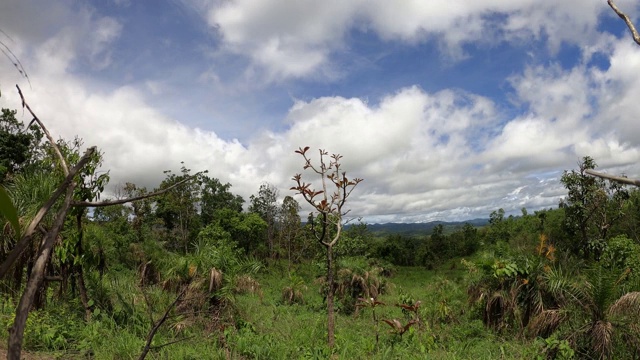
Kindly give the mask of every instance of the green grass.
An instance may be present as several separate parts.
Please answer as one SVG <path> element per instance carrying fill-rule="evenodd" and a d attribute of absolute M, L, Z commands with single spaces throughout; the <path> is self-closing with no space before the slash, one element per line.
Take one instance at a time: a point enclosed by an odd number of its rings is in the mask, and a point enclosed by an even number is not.
<path fill-rule="evenodd" d="M 379 342 L 377 347 L 375 340 L 376 332 L 370 309 L 361 309 L 357 315 L 338 315 L 336 320 L 336 345 L 335 354 L 344 359 L 405 359 L 409 358 L 460 359 L 532 358 L 540 348 L 537 344 L 500 338 L 484 328 L 466 302 L 465 270 L 454 261 L 436 270 L 428 271 L 422 268 L 398 268 L 396 273 L 389 281 L 393 284 L 388 293 L 378 298 L 387 305 L 376 307 L 378 319 L 397 319 L 404 323 L 410 319 L 396 304 L 406 301 L 423 301 L 419 313 L 421 324 L 414 327 L 401 337 L 390 333 L 391 327 L 382 322 L 378 323 Z M 237 355 L 249 358 L 280 359 L 303 358 L 327 358 L 326 337 L 326 315 L 322 298 L 314 281 L 314 272 L 302 268 L 296 273 L 304 278 L 307 288 L 304 292 L 305 303 L 301 305 L 282 305 L 280 290 L 288 284 L 287 274 L 264 274 L 259 279 L 265 296 L 261 300 L 253 296 L 240 296 L 237 304 L 246 327 L 231 336 Z"/>
<path fill-rule="evenodd" d="M 405 312 L 395 304 L 422 301 L 418 314 L 421 321 L 401 336 L 391 333 L 392 328 L 381 321 L 376 325 L 379 340 L 376 345 L 376 327 L 370 308 L 360 309 L 358 313 L 349 315 L 338 313 L 336 320 L 336 345 L 333 355 L 342 359 L 535 359 L 541 348 L 539 343 L 500 337 L 485 328 L 474 309 L 470 308 L 466 300 L 465 270 L 456 259 L 430 271 L 420 268 L 397 268 L 395 274 L 388 280 L 393 285 L 378 299 L 386 304 L 375 308 L 378 319 L 397 319 L 405 324 L 413 315 Z M 220 342 L 225 341 L 233 359 L 328 359 L 331 355 L 326 345 L 326 312 L 322 296 L 315 281 L 319 269 L 309 265 L 298 266 L 294 273 L 304 281 L 304 304 L 284 305 L 281 290 L 292 283 L 283 263 L 275 263 L 258 276 L 263 296 L 255 294 L 236 295 L 234 325 L 221 329 L 208 329 L 206 317 L 181 330 L 176 330 L 182 318 L 170 318 L 154 340 L 154 346 L 182 339 L 178 342 L 152 351 L 147 359 L 226 359 L 226 353 Z M 83 323 L 81 306 L 50 307 L 45 311 L 31 313 L 25 340 L 25 349 L 29 351 L 44 350 L 60 358 L 85 358 L 90 354 L 96 359 L 136 359 L 144 345 L 145 336 L 151 325 L 145 304 L 133 284 L 136 278 L 126 273 L 111 278 L 105 277 L 106 292 L 113 296 L 119 288 L 120 296 L 112 298 L 116 305 L 113 311 L 121 316 L 98 314 L 88 323 Z M 159 318 L 173 295 L 155 289 L 149 293 L 157 307 L 153 313 L 155 319 Z M 5 300 L 0 317 L 5 342 L 14 304 Z"/>

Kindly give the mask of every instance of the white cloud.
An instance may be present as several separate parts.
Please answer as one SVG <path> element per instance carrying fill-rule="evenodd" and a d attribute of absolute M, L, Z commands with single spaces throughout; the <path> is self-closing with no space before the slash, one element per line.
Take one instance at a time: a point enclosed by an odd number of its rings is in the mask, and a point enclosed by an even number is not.
<path fill-rule="evenodd" d="M 108 89 L 72 71 L 76 61 L 91 61 L 96 69 L 109 65 L 111 44 L 122 36 L 119 22 L 82 8 L 73 11 L 48 5 L 60 22 L 35 25 L 52 27 L 47 36 L 29 30 L 3 13 L 0 3 L 0 18 L 15 35 L 15 50 L 29 66 L 33 87 L 22 86 L 28 101 L 54 134 L 70 139 L 77 134 L 89 145 L 98 145 L 105 153 L 105 168 L 111 170 L 113 184 L 128 181 L 150 187 L 157 186 L 163 178 L 162 169 L 178 170 L 181 160 L 194 171 L 210 169 L 209 175 L 233 184 L 232 190 L 247 199 L 264 180 L 273 183 L 287 196 L 293 174 L 302 170 L 302 159 L 293 153 L 299 146 L 311 146 L 311 155 L 321 148 L 344 155 L 344 167 L 350 175 L 364 178 L 349 203 L 353 216 L 366 216 L 369 221 L 415 221 L 485 217 L 498 207 L 517 212 L 522 207 L 536 208 L 554 206 L 563 192 L 558 180 L 561 170 L 574 167 L 581 156 L 590 155 L 611 171 L 640 175 L 640 133 L 636 115 L 640 113 L 640 81 L 636 75 L 640 59 L 640 51 L 627 38 L 606 44 L 610 37 L 600 36 L 583 49 L 589 54 L 611 48 L 610 69 L 600 70 L 587 66 L 587 59 L 569 71 L 556 64 L 533 66 L 511 77 L 513 103 L 521 107 L 516 115 L 507 113 L 491 99 L 460 90 L 426 91 L 417 86 L 389 89 L 381 99 L 369 102 L 359 98 L 331 96 L 295 101 L 284 118 L 285 129 L 255 132 L 246 143 L 221 138 L 214 132 L 186 126 L 151 106 L 146 94 L 165 94 L 165 85 L 153 80 L 141 81 L 139 86 L 117 84 Z M 496 1 L 451 2 L 442 10 L 436 2 L 406 2 L 406 7 L 385 8 L 389 2 L 302 2 L 292 9 L 281 2 L 225 2 L 209 10 L 209 20 L 218 26 L 229 50 L 249 56 L 274 79 L 306 76 L 331 62 L 331 53 L 345 46 L 343 35 L 351 28 L 372 31 L 389 41 L 422 42 L 458 24 L 458 29 L 439 38 L 450 50 L 469 41 L 483 41 L 484 28 L 496 22 L 489 15 L 497 12 L 507 16 L 502 26 L 490 32 L 494 42 L 562 32 L 559 40 L 581 42 L 583 38 L 573 35 L 592 31 L 600 11 L 593 1 L 560 3 L 548 1 Z M 19 109 L 19 99 L 7 84 L 24 82 L 10 65 L 1 64 L 2 106 Z"/>
<path fill-rule="evenodd" d="M 32 0 L 4 2 L 0 3 L 0 23 L 4 32 L 10 34 L 12 41 L 5 42 L 19 58 L 24 58 L 23 62 L 26 68 L 31 69 L 37 66 L 48 67 L 47 71 L 63 74 L 70 66 L 77 65 L 78 61 L 86 61 L 95 69 L 103 69 L 111 64 L 111 53 L 110 46 L 121 35 L 122 25 L 114 18 L 98 16 L 93 9 L 87 6 L 72 4 L 67 1 L 53 2 Z M 37 60 L 35 64 L 27 61 L 27 55 Z"/>
<path fill-rule="evenodd" d="M 599 0 L 575 0 L 559 2 L 554 0 L 526 0 L 516 1 L 494 0 L 457 0 L 445 2 L 412 0 L 413 1 L 392 2 L 384 0 L 320 1 L 309 0 L 292 2 L 283 0 L 266 0 L 262 1 L 236 0 L 223 2 L 203 2 L 197 7 L 206 13 L 206 21 L 219 32 L 227 49 L 232 52 L 248 56 L 257 68 L 266 72 L 266 79 L 270 81 L 285 79 L 317 76 L 317 72 L 333 73 L 330 55 L 345 48 L 344 40 L 349 31 L 371 31 L 384 40 L 397 40 L 409 43 L 418 43 L 434 39 L 439 42 L 450 58 L 458 59 L 466 57 L 463 45 L 471 43 L 492 44 L 502 41 L 523 42 L 533 38 L 537 39 L 546 38 L 551 52 L 557 52 L 563 42 L 585 45 L 598 35 L 596 28 L 599 16 L 609 8 Z"/>
<path fill-rule="evenodd" d="M 109 50 L 109 45 L 120 36 L 122 29 L 122 25 L 114 19 L 109 17 L 104 17 L 97 20 L 94 28 L 91 32 L 87 43 L 89 59 L 93 67 L 97 69 L 103 69 L 110 65 L 111 61 L 111 53 Z"/>

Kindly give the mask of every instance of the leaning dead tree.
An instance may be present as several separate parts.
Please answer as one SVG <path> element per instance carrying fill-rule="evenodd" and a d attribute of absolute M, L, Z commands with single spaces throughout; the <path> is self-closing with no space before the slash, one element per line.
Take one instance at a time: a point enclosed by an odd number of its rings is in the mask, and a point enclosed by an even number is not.
<path fill-rule="evenodd" d="M 28 247 L 32 246 L 36 230 L 42 231 L 41 223 L 46 214 L 50 212 L 64 193 L 64 199 L 54 218 L 53 225 L 48 229 L 43 230 L 44 236 L 40 244 L 36 259 L 24 290 L 17 307 L 13 325 L 9 330 L 9 336 L 7 356 L 8 360 L 20 360 L 25 327 L 30 310 L 33 306 L 37 291 L 42 286 L 45 275 L 45 269 L 50 260 L 54 245 L 64 224 L 66 218 L 72 208 L 102 207 L 127 203 L 157 196 L 162 194 L 195 178 L 202 173 L 197 173 L 173 185 L 162 190 L 140 196 L 117 200 L 109 200 L 100 202 L 78 201 L 73 201 L 74 191 L 78 185 L 76 177 L 79 173 L 90 161 L 93 155 L 98 152 L 95 146 L 87 149 L 76 165 L 70 166 L 61 151 L 58 145 L 40 119 L 34 113 L 26 102 L 20 88 L 16 86 L 22 101 L 22 107 L 27 109 L 33 118 L 32 123 L 36 123 L 42 130 L 51 146 L 65 177 L 51 196 L 42 206 L 31 221 L 17 243 L 0 266 L 0 278 L 3 278 Z M 82 298 L 86 311 L 88 307 L 86 299 Z M 77 225 L 81 228 L 81 222 Z"/>

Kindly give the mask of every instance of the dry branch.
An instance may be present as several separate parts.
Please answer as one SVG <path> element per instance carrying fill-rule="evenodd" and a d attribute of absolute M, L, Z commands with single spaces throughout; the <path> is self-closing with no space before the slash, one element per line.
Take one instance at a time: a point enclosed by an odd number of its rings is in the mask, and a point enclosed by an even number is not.
<path fill-rule="evenodd" d="M 618 9 L 618 7 L 614 4 L 613 0 L 608 0 L 608 4 L 613 10 L 625 23 L 629 29 L 632 35 L 634 41 L 639 45 L 640 45 L 640 35 L 636 29 L 630 18 L 624 13 Z"/>
<path fill-rule="evenodd" d="M 33 117 L 33 121 L 37 122 L 42 129 L 50 143 L 59 160 L 65 176 L 69 176 L 69 168 L 64 157 L 63 156 L 57 144 L 47 129 L 44 125 L 31 109 L 29 105 L 26 102 L 19 86 L 17 84 L 16 87 L 21 98 L 23 108 L 26 108 Z"/>
<path fill-rule="evenodd" d="M 57 236 L 63 225 L 66 217 L 70 208 L 70 205 L 75 188 L 75 183 L 72 182 L 67 188 L 67 192 L 65 198 L 64 203 L 58 212 L 55 219 L 54 224 L 45 237 L 43 244 L 33 268 L 25 289 L 17 308 L 13 326 L 9 330 L 9 348 L 7 352 L 7 360 L 19 360 L 21 355 L 21 351 L 24 332 L 29 312 L 33 304 L 36 292 L 41 285 L 44 278 L 45 269 L 50 257 Z"/>
<path fill-rule="evenodd" d="M 158 321 L 153 327 L 147 336 L 147 340 L 144 348 L 141 354 L 137 360 L 144 360 L 147 354 L 151 348 L 151 344 L 156 333 L 160 327 L 167 319 L 171 310 L 178 304 L 181 300 L 185 294 L 189 286 L 185 286 L 184 288 L 169 307 L 166 310 L 162 318 L 158 320 Z"/>
<path fill-rule="evenodd" d="M 585 172 L 586 173 L 593 176 L 599 177 L 605 179 L 614 181 L 625 184 L 637 186 L 640 186 L 640 180 L 632 179 L 629 178 L 610 175 L 603 173 L 597 172 L 591 169 L 586 169 Z"/>
<path fill-rule="evenodd" d="M 204 172 L 199 172 L 185 179 L 166 188 L 152 193 L 146 194 L 140 196 L 123 199 L 115 200 L 107 200 L 99 202 L 94 202 L 82 201 L 72 202 L 71 206 L 76 207 L 103 207 L 122 204 L 142 200 L 148 198 L 157 196 L 162 194 L 191 180 L 197 177 Z"/>

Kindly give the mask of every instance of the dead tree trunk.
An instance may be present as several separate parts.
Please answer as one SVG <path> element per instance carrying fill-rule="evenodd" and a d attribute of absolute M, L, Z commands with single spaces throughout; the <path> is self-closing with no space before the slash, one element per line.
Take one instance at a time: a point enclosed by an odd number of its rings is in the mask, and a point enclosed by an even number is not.
<path fill-rule="evenodd" d="M 73 182 L 68 188 L 62 208 L 58 212 L 54 224 L 45 237 L 43 246 L 40 251 L 31 274 L 28 281 L 24 292 L 18 305 L 13 326 L 9 329 L 9 347 L 7 353 L 7 360 L 20 360 L 21 352 L 24 331 L 29 312 L 32 306 L 36 292 L 41 285 L 44 278 L 44 272 L 52 251 L 57 236 L 64 223 L 64 221 L 70 208 L 72 198 L 75 187 Z"/>

